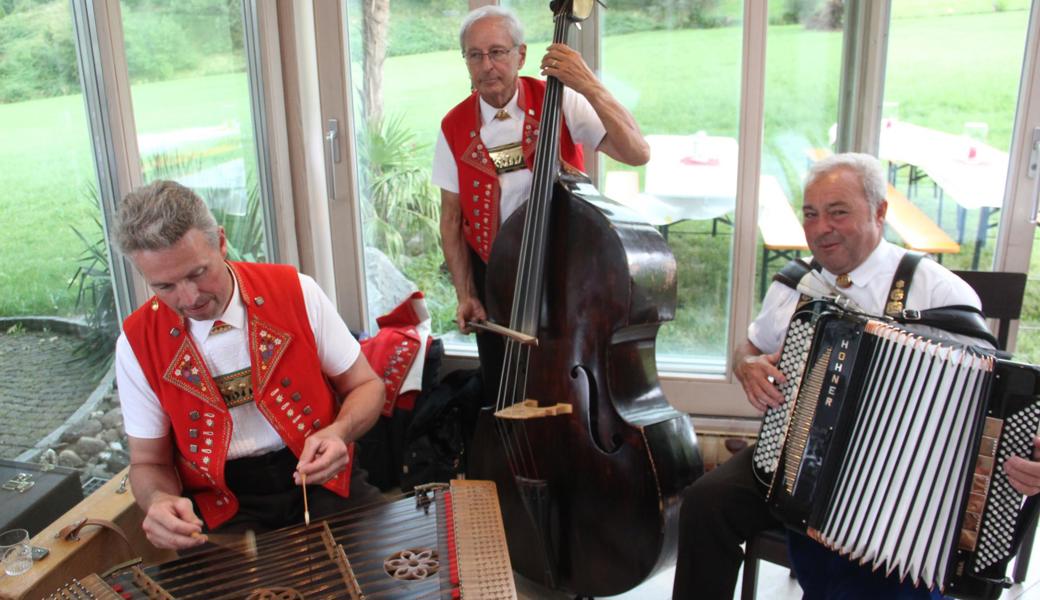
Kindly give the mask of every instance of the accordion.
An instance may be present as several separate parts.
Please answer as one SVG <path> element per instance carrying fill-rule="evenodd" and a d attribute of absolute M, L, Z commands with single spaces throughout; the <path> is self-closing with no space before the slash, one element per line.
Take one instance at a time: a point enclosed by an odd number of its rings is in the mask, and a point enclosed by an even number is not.
<path fill-rule="evenodd" d="M 791 321 L 777 366 L 787 380 L 779 386 L 785 402 L 765 414 L 753 460 L 756 477 L 768 487 L 768 505 L 781 521 L 844 556 L 888 575 L 896 574 L 904 581 L 964 598 L 996 598 L 1006 585 L 1006 566 L 1016 552 L 1027 520 L 1022 497 L 1009 483 L 1002 464 L 1012 456 L 1030 457 L 1040 417 L 1039 369 L 990 356 L 975 349 L 939 342 L 891 323 L 843 311 L 831 302 L 813 301 L 797 311 Z"/>

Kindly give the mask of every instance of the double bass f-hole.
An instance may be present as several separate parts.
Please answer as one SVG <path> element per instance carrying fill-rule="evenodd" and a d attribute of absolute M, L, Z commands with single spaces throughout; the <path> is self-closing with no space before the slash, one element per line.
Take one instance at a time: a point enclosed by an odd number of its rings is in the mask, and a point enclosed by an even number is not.
<path fill-rule="evenodd" d="M 609 419 L 600 417 L 601 411 L 607 410 L 606 403 L 599 396 L 595 381 L 590 375 L 587 369 L 580 365 L 571 368 L 571 377 L 576 381 L 579 395 L 583 395 L 585 399 L 584 404 L 589 407 L 588 414 L 588 428 L 589 434 L 595 445 L 599 450 L 606 454 L 614 453 L 621 448 L 623 441 L 620 435 L 611 426 L 613 415 Z"/>

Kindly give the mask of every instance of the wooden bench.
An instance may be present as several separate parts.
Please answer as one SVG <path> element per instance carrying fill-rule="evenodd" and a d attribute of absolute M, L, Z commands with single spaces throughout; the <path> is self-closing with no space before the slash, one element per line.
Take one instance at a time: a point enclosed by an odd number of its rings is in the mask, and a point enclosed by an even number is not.
<path fill-rule="evenodd" d="M 956 254 L 960 252 L 960 245 L 954 240 L 922 211 L 908 200 L 904 194 L 889 183 L 886 198 L 888 205 L 885 223 L 902 238 L 905 246 L 914 250 L 940 255 L 947 253 Z"/>
<path fill-rule="evenodd" d="M 777 259 L 788 260 L 801 257 L 801 251 L 807 251 L 808 247 L 801 223 L 776 179 L 771 176 L 763 176 L 760 181 L 758 219 L 758 227 L 763 239 L 763 249 L 759 283 L 760 298 L 764 297 L 768 285 L 770 266 Z"/>

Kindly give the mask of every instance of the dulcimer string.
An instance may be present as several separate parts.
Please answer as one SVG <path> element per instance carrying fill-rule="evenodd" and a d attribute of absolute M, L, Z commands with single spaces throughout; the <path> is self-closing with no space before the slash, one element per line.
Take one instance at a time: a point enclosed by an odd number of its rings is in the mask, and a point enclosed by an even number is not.
<path fill-rule="evenodd" d="M 176 596 L 190 598 L 190 592 L 202 586 L 211 594 L 224 588 L 218 583 L 228 581 L 230 573 L 234 575 L 238 585 L 261 572 L 265 577 L 294 578 L 311 568 L 315 558 L 321 559 L 327 551 L 320 539 L 323 526 L 317 524 L 310 527 L 294 527 L 256 535 L 257 555 L 255 559 L 217 547 L 197 552 L 161 567 L 158 579 L 165 588 Z M 343 515 L 333 515 L 326 522 L 336 543 L 351 551 L 355 577 L 360 580 L 375 574 L 385 577 L 383 562 L 389 551 L 421 537 L 436 539 L 439 532 L 436 520 L 407 504 L 393 505 L 375 504 Z M 369 518 L 381 508 L 378 521 Z M 316 581 L 327 578 L 325 574 L 311 578 Z M 307 563 L 301 570 L 300 563 Z"/>

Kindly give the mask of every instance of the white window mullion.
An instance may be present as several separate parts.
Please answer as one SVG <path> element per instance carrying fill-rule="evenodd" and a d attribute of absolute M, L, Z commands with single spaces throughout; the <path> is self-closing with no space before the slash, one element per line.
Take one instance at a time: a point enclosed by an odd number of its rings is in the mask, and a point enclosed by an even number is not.
<path fill-rule="evenodd" d="M 842 67 L 836 147 L 838 152 L 857 151 L 877 156 L 879 144 L 879 128 L 884 87 L 890 13 L 890 0 L 850 0 L 846 8 Z"/>
<path fill-rule="evenodd" d="M 1009 168 L 1005 189 L 1004 204 L 1007 208 L 1002 211 L 993 270 L 1030 273 L 1030 261 L 1037 228 L 1035 210 L 1040 199 L 1040 168 L 1030 171 L 1030 165 L 1037 142 L 1034 136 L 1040 134 L 1040 48 L 1040 0 L 1033 0 L 1026 42 L 1015 121 L 1010 149 Z M 1012 325 L 1007 347 L 1015 349 L 1019 322 L 1015 320 Z"/>
<path fill-rule="evenodd" d="M 112 274 L 116 305 L 121 321 L 151 294 L 144 281 L 138 276 L 127 258 L 121 256 L 112 235 L 116 220 L 117 207 L 120 199 L 140 184 L 140 163 L 123 38 L 122 20 L 118 0 L 94 0 L 86 2 L 70 2 L 74 21 L 78 63 L 93 152 L 102 214 L 102 223 L 109 241 L 110 270 Z"/>
<path fill-rule="evenodd" d="M 766 33 L 768 22 L 766 3 L 746 0 L 743 39 L 743 60 L 740 107 L 739 164 L 734 230 L 733 272 L 730 302 L 729 342 L 727 348 L 727 365 L 735 347 L 746 338 L 748 326 L 751 320 L 752 304 L 756 291 L 754 275 L 757 256 L 757 215 L 763 133 L 766 56 Z M 726 372 L 731 374 L 731 364 Z"/>

